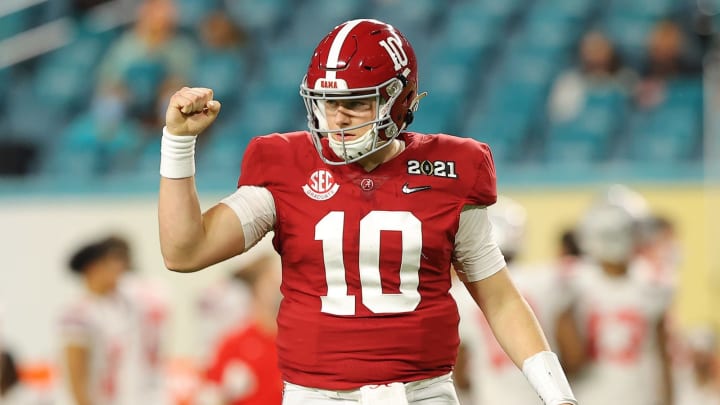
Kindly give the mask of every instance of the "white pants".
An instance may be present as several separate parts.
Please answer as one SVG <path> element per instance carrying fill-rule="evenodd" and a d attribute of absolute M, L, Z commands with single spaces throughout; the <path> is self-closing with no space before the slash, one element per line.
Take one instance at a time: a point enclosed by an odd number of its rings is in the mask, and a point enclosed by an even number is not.
<path fill-rule="evenodd" d="M 285 382 L 282 405 L 376 405 L 371 403 L 361 402 L 361 393 L 360 389 L 345 391 L 339 391 L 316 389 Z M 445 375 L 404 384 L 408 405 L 459 405 L 458 399 L 450 373 Z"/>

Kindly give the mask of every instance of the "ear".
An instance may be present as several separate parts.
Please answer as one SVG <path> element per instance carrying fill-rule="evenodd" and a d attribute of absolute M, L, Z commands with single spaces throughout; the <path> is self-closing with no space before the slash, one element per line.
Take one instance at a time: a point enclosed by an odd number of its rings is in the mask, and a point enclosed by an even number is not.
<path fill-rule="evenodd" d="M 408 110 L 405 117 L 405 127 L 409 126 L 413 121 L 414 119 L 414 113 L 412 110 Z"/>

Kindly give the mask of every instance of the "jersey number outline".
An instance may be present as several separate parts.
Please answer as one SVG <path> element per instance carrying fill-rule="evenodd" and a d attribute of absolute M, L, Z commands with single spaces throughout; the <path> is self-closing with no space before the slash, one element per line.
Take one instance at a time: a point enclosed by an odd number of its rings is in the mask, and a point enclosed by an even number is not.
<path fill-rule="evenodd" d="M 419 281 L 419 274 L 422 244 L 422 228 L 420 220 L 408 211 L 372 211 L 360 220 L 359 255 L 359 267 L 362 296 L 362 304 L 374 313 L 400 313 L 413 311 L 420 304 Z M 321 296 L 321 312 L 336 315 L 356 315 L 356 297 L 348 294 L 343 257 L 344 211 L 331 211 L 315 225 L 315 240 L 322 241 L 323 256 L 328 295 Z M 399 272 L 400 278 L 399 293 L 383 293 L 379 263 L 380 255 L 380 239 L 381 231 L 400 231 L 402 236 L 402 254 Z"/>

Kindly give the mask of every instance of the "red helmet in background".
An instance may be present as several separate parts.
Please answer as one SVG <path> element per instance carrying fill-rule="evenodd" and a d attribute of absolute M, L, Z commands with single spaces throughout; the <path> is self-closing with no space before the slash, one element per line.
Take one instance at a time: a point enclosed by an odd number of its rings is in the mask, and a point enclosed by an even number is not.
<path fill-rule="evenodd" d="M 419 98 L 417 94 L 417 63 L 415 53 L 406 38 L 392 26 L 376 20 L 362 19 L 348 21 L 336 27 L 319 43 L 311 59 L 306 76 L 303 80 L 300 93 L 304 99 L 308 115 L 308 125 L 321 156 L 328 164 L 343 164 L 353 162 L 384 147 L 411 123 Z M 373 120 L 353 127 L 329 131 L 325 113 L 325 101 L 366 98 L 376 96 L 377 114 Z M 329 139 L 330 147 L 343 161 L 330 161 L 323 156 L 320 140 L 331 132 L 342 133 L 342 140 Z M 350 141 L 344 141 L 344 131 L 361 128 L 372 124 L 368 132 Z"/>

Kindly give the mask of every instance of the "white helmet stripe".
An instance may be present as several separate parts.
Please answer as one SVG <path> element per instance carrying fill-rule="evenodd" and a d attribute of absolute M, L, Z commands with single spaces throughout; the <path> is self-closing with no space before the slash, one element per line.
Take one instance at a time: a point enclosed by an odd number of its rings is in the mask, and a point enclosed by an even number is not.
<path fill-rule="evenodd" d="M 352 29 L 361 22 L 368 20 L 362 19 L 357 19 L 355 20 L 348 21 L 338 33 L 334 39 L 329 52 L 326 64 L 326 68 L 337 68 L 338 58 L 343 45 L 347 37 Z M 332 70 L 328 70 L 326 73 L 326 80 L 336 80 L 336 72 Z"/>

